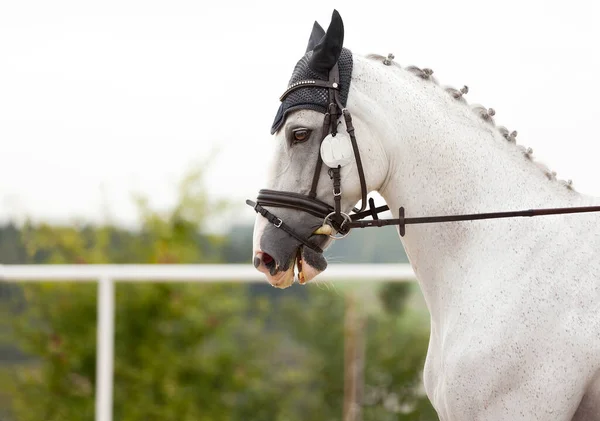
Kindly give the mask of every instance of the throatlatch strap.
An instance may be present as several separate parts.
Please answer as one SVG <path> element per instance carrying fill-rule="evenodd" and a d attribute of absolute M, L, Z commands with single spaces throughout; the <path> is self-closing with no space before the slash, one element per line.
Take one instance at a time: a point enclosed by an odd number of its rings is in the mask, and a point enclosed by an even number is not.
<path fill-rule="evenodd" d="M 260 213 L 264 217 L 277 228 L 282 230 L 306 246 L 318 253 L 323 253 L 323 249 L 316 245 L 303 238 L 299 235 L 290 227 L 286 224 L 278 217 L 273 214 L 258 204 L 250 200 L 246 200 L 246 203 L 254 208 L 256 212 Z"/>
<path fill-rule="evenodd" d="M 352 146 L 358 171 L 361 188 L 361 207 L 357 213 L 365 210 L 367 202 L 366 195 L 367 197 L 367 190 L 363 167 L 355 135 L 355 130 L 352 123 L 352 118 L 349 112 L 344 108 L 342 112 L 345 119 L 347 131 L 351 139 Z"/>
<path fill-rule="evenodd" d="M 389 210 L 389 207 L 386 205 L 375 207 L 374 201 L 371 197 L 369 200 L 369 209 L 367 210 L 350 215 L 352 221 L 355 221 L 363 219 L 369 216 L 371 216 L 374 220 L 378 220 L 378 214 Z"/>

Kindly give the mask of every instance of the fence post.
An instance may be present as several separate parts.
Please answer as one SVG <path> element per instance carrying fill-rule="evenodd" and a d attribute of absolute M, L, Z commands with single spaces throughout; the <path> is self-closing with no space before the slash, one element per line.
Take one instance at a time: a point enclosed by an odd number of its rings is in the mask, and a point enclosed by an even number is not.
<path fill-rule="evenodd" d="M 344 388 L 343 421 L 362 421 L 362 411 L 364 387 L 365 341 L 366 341 L 366 317 L 362 310 L 357 305 L 358 298 L 355 291 L 348 291 L 345 295 L 344 338 Z"/>
<path fill-rule="evenodd" d="M 113 421 L 113 376 L 114 354 L 115 307 L 115 281 L 108 276 L 102 276 L 98 281 L 97 308 L 97 333 L 96 356 L 96 380 L 95 421 Z"/>

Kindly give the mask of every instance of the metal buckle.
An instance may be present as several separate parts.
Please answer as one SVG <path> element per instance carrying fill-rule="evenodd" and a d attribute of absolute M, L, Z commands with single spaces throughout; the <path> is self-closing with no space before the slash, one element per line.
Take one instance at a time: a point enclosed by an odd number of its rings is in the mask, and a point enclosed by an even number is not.
<path fill-rule="evenodd" d="M 341 196 L 342 194 L 342 192 L 341 187 L 339 193 L 336 193 L 334 188 L 333 193 L 333 195 L 337 197 L 337 196 Z"/>
<path fill-rule="evenodd" d="M 280 218 L 277 217 L 277 218 L 279 222 L 277 225 L 274 221 L 273 224 L 276 228 L 280 228 L 283 222 Z"/>
<path fill-rule="evenodd" d="M 344 222 L 342 223 L 340 227 L 343 227 L 346 222 L 351 222 L 351 217 L 347 214 L 343 212 L 339 212 L 340 216 L 341 214 L 344 219 Z M 337 236 L 330 234 L 329 233 L 329 237 L 335 240 L 344 238 L 345 237 L 349 234 L 351 230 L 349 229 L 346 233 L 341 236 Z M 336 212 L 332 212 L 326 216 L 323 222 L 323 225 L 328 224 L 328 222 L 331 216 L 336 214 Z"/>

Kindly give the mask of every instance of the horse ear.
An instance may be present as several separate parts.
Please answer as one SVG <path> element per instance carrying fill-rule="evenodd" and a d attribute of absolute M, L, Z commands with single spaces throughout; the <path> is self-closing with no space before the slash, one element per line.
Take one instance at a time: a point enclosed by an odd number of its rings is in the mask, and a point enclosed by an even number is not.
<path fill-rule="evenodd" d="M 333 10 L 332 19 L 327 31 L 318 44 L 314 47 L 312 56 L 309 63 L 309 67 L 314 71 L 321 74 L 327 74 L 337 62 L 342 50 L 344 35 L 343 21 L 337 10 Z"/>
<path fill-rule="evenodd" d="M 306 52 L 311 51 L 315 48 L 315 47 L 321 40 L 325 34 L 325 30 L 321 27 L 317 21 L 315 21 L 313 27 L 308 43 L 307 47 Z"/>

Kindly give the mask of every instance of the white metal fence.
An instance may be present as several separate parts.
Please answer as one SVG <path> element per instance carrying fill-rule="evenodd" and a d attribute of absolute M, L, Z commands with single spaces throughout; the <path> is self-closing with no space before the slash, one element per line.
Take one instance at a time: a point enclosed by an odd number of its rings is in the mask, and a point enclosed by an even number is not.
<path fill-rule="evenodd" d="M 97 313 L 97 345 L 95 421 L 113 421 L 113 370 L 114 348 L 115 294 L 115 282 L 245 282 L 266 282 L 263 276 L 250 265 L 178 265 L 0 265 L 0 282 L 98 282 Z M 323 280 L 347 282 L 358 281 L 415 281 L 415 275 L 409 264 L 333 264 L 317 278 Z"/>

